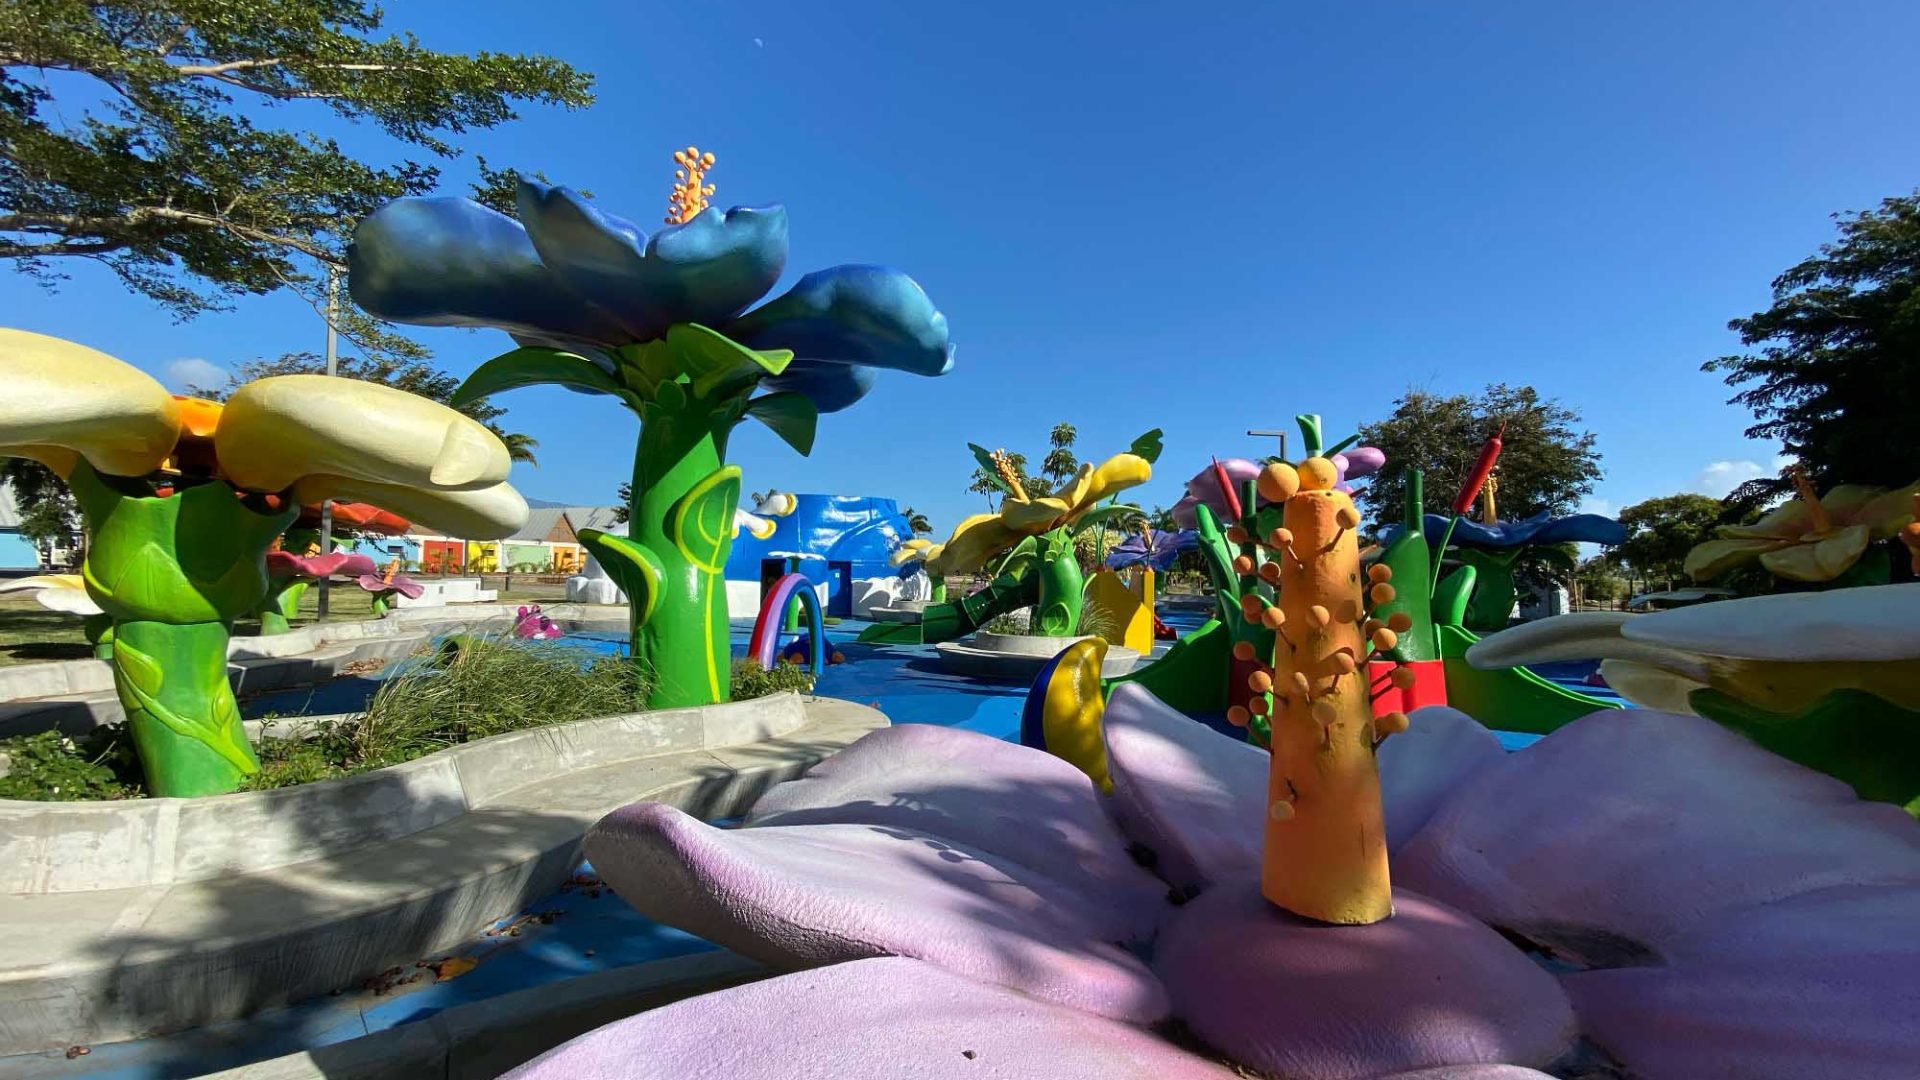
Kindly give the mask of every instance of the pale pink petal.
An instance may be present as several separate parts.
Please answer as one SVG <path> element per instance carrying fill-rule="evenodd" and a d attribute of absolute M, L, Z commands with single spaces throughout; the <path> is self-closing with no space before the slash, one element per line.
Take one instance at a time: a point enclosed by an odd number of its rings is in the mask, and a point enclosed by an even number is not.
<path fill-rule="evenodd" d="M 1507 756 L 1497 737 L 1486 727 L 1463 712 L 1443 706 L 1432 706 L 1411 712 L 1408 731 L 1389 737 L 1380 747 L 1377 756 L 1385 813 L 1386 833 L 1390 851 L 1398 851 L 1429 820 L 1442 801 L 1457 788 L 1470 782 L 1481 770 Z"/>
<path fill-rule="evenodd" d="M 1090 914 L 1083 894 L 1034 869 L 916 830 L 851 824 L 776 826 L 727 830 L 711 827 L 665 804 L 639 803 L 612 813 L 591 828 L 584 845 L 596 872 L 639 912 L 769 964 L 795 968 L 883 955 L 918 957 L 976 980 L 1004 985 L 1059 1004 L 1131 1021 L 1150 1022 L 1165 1015 L 1167 1001 L 1158 981 L 1136 958 L 1113 944 L 1117 928 Z"/>
<path fill-rule="evenodd" d="M 1173 998 L 1174 1011 L 1204 1042 L 1251 1069 L 1295 1080 L 1348 1080 L 1441 1066 L 1517 1063 L 1545 1067 L 1573 1048 L 1577 1033 L 1574 1014 L 1553 976 L 1492 930 L 1467 915 L 1403 890 L 1395 890 L 1393 917 L 1368 926 L 1331 926 L 1287 915 L 1249 884 L 1215 888 L 1190 903 L 1171 921 L 1158 946 L 1156 966 Z"/>
<path fill-rule="evenodd" d="M 1700 717 L 1633 709 L 1598 712 L 1479 772 L 1450 796 L 1395 860 L 1395 882 L 1454 905 L 1588 965 L 1604 966 L 1659 954 L 1705 921 L 1822 888 L 1865 883 L 1920 882 L 1920 824 L 1894 805 L 1860 801 L 1845 784 L 1780 758 L 1740 736 Z"/>
<path fill-rule="evenodd" d="M 850 823 L 909 829 L 934 835 L 1035 869 L 1086 895 L 1087 917 L 1118 927 L 1123 938 L 1145 940 L 1170 911 L 1167 885 L 1141 868 L 1128 852 L 1128 842 L 1111 821 L 1092 782 L 1081 770 L 1047 753 L 961 729 L 919 724 L 903 724 L 874 731 L 813 767 L 803 778 L 776 786 L 754 806 L 747 823 L 751 826 Z"/>
<path fill-rule="evenodd" d="M 890 958 L 864 960 L 808 971 L 696 997 L 609 1024 L 570 1041 L 508 1074 L 506 1080 L 902 1080 L 1234 1080 L 1236 1073 L 1136 1028 L 1035 1000 L 912 960 Z"/>
<path fill-rule="evenodd" d="M 1114 689 L 1106 706 L 1104 721 L 1114 792 L 1110 807 L 1122 831 L 1154 854 L 1156 873 L 1179 888 L 1194 892 L 1214 882 L 1258 879 L 1270 756 L 1264 751 L 1219 733 L 1171 708 L 1140 686 L 1125 682 Z"/>
<path fill-rule="evenodd" d="M 1562 979 L 1591 1037 L 1637 1076 L 1650 1080 L 1908 1080 L 1920 1074 L 1920 885 L 1839 886 L 1705 921 L 1692 933 L 1667 943 L 1665 964 L 1580 973 Z"/>

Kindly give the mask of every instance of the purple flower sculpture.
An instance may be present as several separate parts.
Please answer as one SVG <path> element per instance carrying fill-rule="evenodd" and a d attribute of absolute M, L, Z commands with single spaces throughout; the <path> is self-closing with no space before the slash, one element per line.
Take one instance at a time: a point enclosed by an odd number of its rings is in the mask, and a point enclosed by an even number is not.
<path fill-rule="evenodd" d="M 715 828 L 664 804 L 636 803 L 601 820 L 585 840 L 595 870 L 640 912 L 792 974 L 644 1013 L 579 1037 L 510 1074 L 523 1080 L 1047 1077 L 1053 1080 L 1224 1080 L 1253 1073 L 1299 1080 L 1544 1080 L 1545 1075 L 1659 1080 L 1855 1080 L 1912 1076 L 1920 1039 L 1920 823 L 1701 718 L 1630 709 L 1597 712 L 1512 755 L 1470 717 L 1443 707 L 1424 709 L 1378 752 L 1397 902 L 1393 918 L 1364 927 L 1326 927 L 1283 914 L 1259 895 L 1261 836 L 1269 768 L 1264 752 L 1193 723 L 1133 684 L 1119 686 L 1104 715 L 1113 796 L 1059 758 L 962 730 L 908 724 L 876 732 L 760 799 L 742 828 Z"/>
<path fill-rule="evenodd" d="M 1109 552 L 1106 562 L 1108 569 L 1121 570 L 1144 564 L 1157 573 L 1164 573 L 1174 565 L 1179 555 L 1198 546 L 1198 533 L 1189 529 L 1176 532 L 1152 530 L 1150 536 L 1137 533 L 1130 535 Z"/>
<path fill-rule="evenodd" d="M 1183 529 L 1197 528 L 1196 508 L 1204 503 L 1225 526 L 1229 507 L 1212 464 L 1210 463 L 1186 483 L 1186 493 L 1171 509 L 1174 520 Z M 1340 475 L 1339 491 L 1351 493 L 1353 488 L 1350 482 L 1373 475 L 1383 467 L 1386 459 L 1384 452 L 1374 447 L 1359 446 L 1329 456 Z M 1237 491 L 1257 477 L 1263 465 L 1244 458 L 1226 458 L 1218 461 Z M 1267 506 L 1267 500 L 1258 497 L 1256 505 Z"/>

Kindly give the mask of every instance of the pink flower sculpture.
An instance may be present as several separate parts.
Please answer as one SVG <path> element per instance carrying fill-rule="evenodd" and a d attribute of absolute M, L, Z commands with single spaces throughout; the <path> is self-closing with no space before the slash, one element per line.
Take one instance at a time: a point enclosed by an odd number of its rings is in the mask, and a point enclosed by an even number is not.
<path fill-rule="evenodd" d="M 1701 718 L 1630 709 L 1595 713 L 1512 755 L 1471 718 L 1443 707 L 1425 709 L 1379 750 L 1397 913 L 1369 927 L 1328 927 L 1283 914 L 1259 896 L 1260 834 L 1268 771 L 1265 753 L 1194 723 L 1136 686 L 1115 689 L 1104 719 L 1115 794 L 1102 797 L 1082 772 L 1044 753 L 958 729 L 904 725 L 876 732 L 760 799 L 742 828 L 716 828 L 661 803 L 636 803 L 601 820 L 585 840 L 595 870 L 640 912 L 793 974 L 646 1012 L 579 1037 L 510 1074 L 520 1080 L 740 1080 L 1029 1077 L 1056 1080 L 1223 1080 L 1251 1074 L 1301 1080 L 1544 1080 L 1544 1076 L 1681 1080 L 1890 1080 L 1915 1076 L 1920 1033 L 1920 823 Z"/>
<path fill-rule="evenodd" d="M 270 578 L 278 579 L 306 578 L 314 580 L 342 577 L 378 576 L 378 569 L 372 559 L 362 554 L 338 551 L 326 554 L 304 556 L 281 550 L 267 552 L 267 565 Z"/>

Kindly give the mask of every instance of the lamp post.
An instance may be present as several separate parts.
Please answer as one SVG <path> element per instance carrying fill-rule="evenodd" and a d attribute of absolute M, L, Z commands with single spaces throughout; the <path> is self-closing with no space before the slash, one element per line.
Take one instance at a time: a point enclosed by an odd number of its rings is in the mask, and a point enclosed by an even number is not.
<path fill-rule="evenodd" d="M 339 274 L 337 267 L 330 264 L 327 273 L 325 375 L 337 376 L 337 337 L 335 325 L 337 315 Z M 332 517 L 330 500 L 322 500 L 320 508 L 319 545 L 323 555 L 330 553 L 332 544 Z M 330 574 L 319 578 L 317 600 L 317 620 L 324 621 L 328 618 L 330 607 Z"/>

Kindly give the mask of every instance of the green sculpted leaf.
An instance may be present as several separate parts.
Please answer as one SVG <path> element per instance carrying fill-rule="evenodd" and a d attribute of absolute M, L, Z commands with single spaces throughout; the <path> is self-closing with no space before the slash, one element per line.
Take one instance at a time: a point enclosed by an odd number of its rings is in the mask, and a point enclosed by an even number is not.
<path fill-rule="evenodd" d="M 1156 428 L 1136 438 L 1130 447 L 1129 452 L 1144 459 L 1150 463 L 1155 463 L 1163 450 L 1163 429 Z"/>
<path fill-rule="evenodd" d="M 486 361 L 470 375 L 449 400 L 450 405 L 457 408 L 500 392 L 531 385 L 555 384 L 586 393 L 619 394 L 623 387 L 610 375 L 586 357 L 556 349 L 541 347 L 523 347 Z"/>
<path fill-rule="evenodd" d="M 684 385 L 676 381 L 664 381 L 654 391 L 653 400 L 660 408 L 669 412 L 678 412 L 686 407 L 687 395 Z"/>
<path fill-rule="evenodd" d="M 1920 818 L 1920 714 L 1900 707 L 1872 693 L 1853 689 L 1836 690 L 1798 713 L 1772 712 L 1711 689 L 1696 689 L 1687 698 L 1696 712 L 1740 733 L 1774 753 L 1849 784 L 1862 799 L 1896 804 Z"/>
<path fill-rule="evenodd" d="M 116 668 L 130 687 L 149 697 L 156 695 L 160 692 L 163 676 L 162 668 L 156 660 L 123 641 L 115 640 L 113 650 L 113 657 Z"/>
<path fill-rule="evenodd" d="M 974 456 L 986 478 L 995 486 L 1005 492 L 1011 493 L 1011 490 L 999 476 L 998 465 L 993 459 L 991 452 L 976 444 L 968 443 L 968 447 Z"/>
<path fill-rule="evenodd" d="M 745 414 L 759 420 L 804 456 L 810 454 L 817 432 L 818 411 L 811 399 L 798 392 L 788 391 L 768 394 L 752 399 L 747 406 Z"/>
<path fill-rule="evenodd" d="M 689 377 L 695 396 L 705 396 L 717 389 L 737 382 L 743 388 L 765 375 L 778 375 L 791 363 L 794 354 L 787 350 L 761 351 L 748 348 L 717 332 L 696 323 L 681 323 L 670 326 L 665 339 L 681 371 Z"/>
<path fill-rule="evenodd" d="M 579 531 L 578 538 L 592 553 L 627 596 L 633 612 L 635 626 L 646 625 L 659 601 L 662 569 L 655 554 L 643 545 L 626 537 L 611 535 L 598 530 L 584 529 Z"/>
<path fill-rule="evenodd" d="M 741 470 L 736 465 L 723 467 L 697 483 L 672 509 L 669 530 L 681 555 L 698 568 L 717 575 L 723 571 L 733 536 L 733 519 L 741 488 Z"/>
<path fill-rule="evenodd" d="M 1138 518 L 1144 516 L 1139 506 L 1128 504 L 1110 504 L 1098 508 L 1086 514 L 1075 523 L 1072 531 L 1076 534 L 1097 526 L 1114 524 L 1132 518 Z"/>

